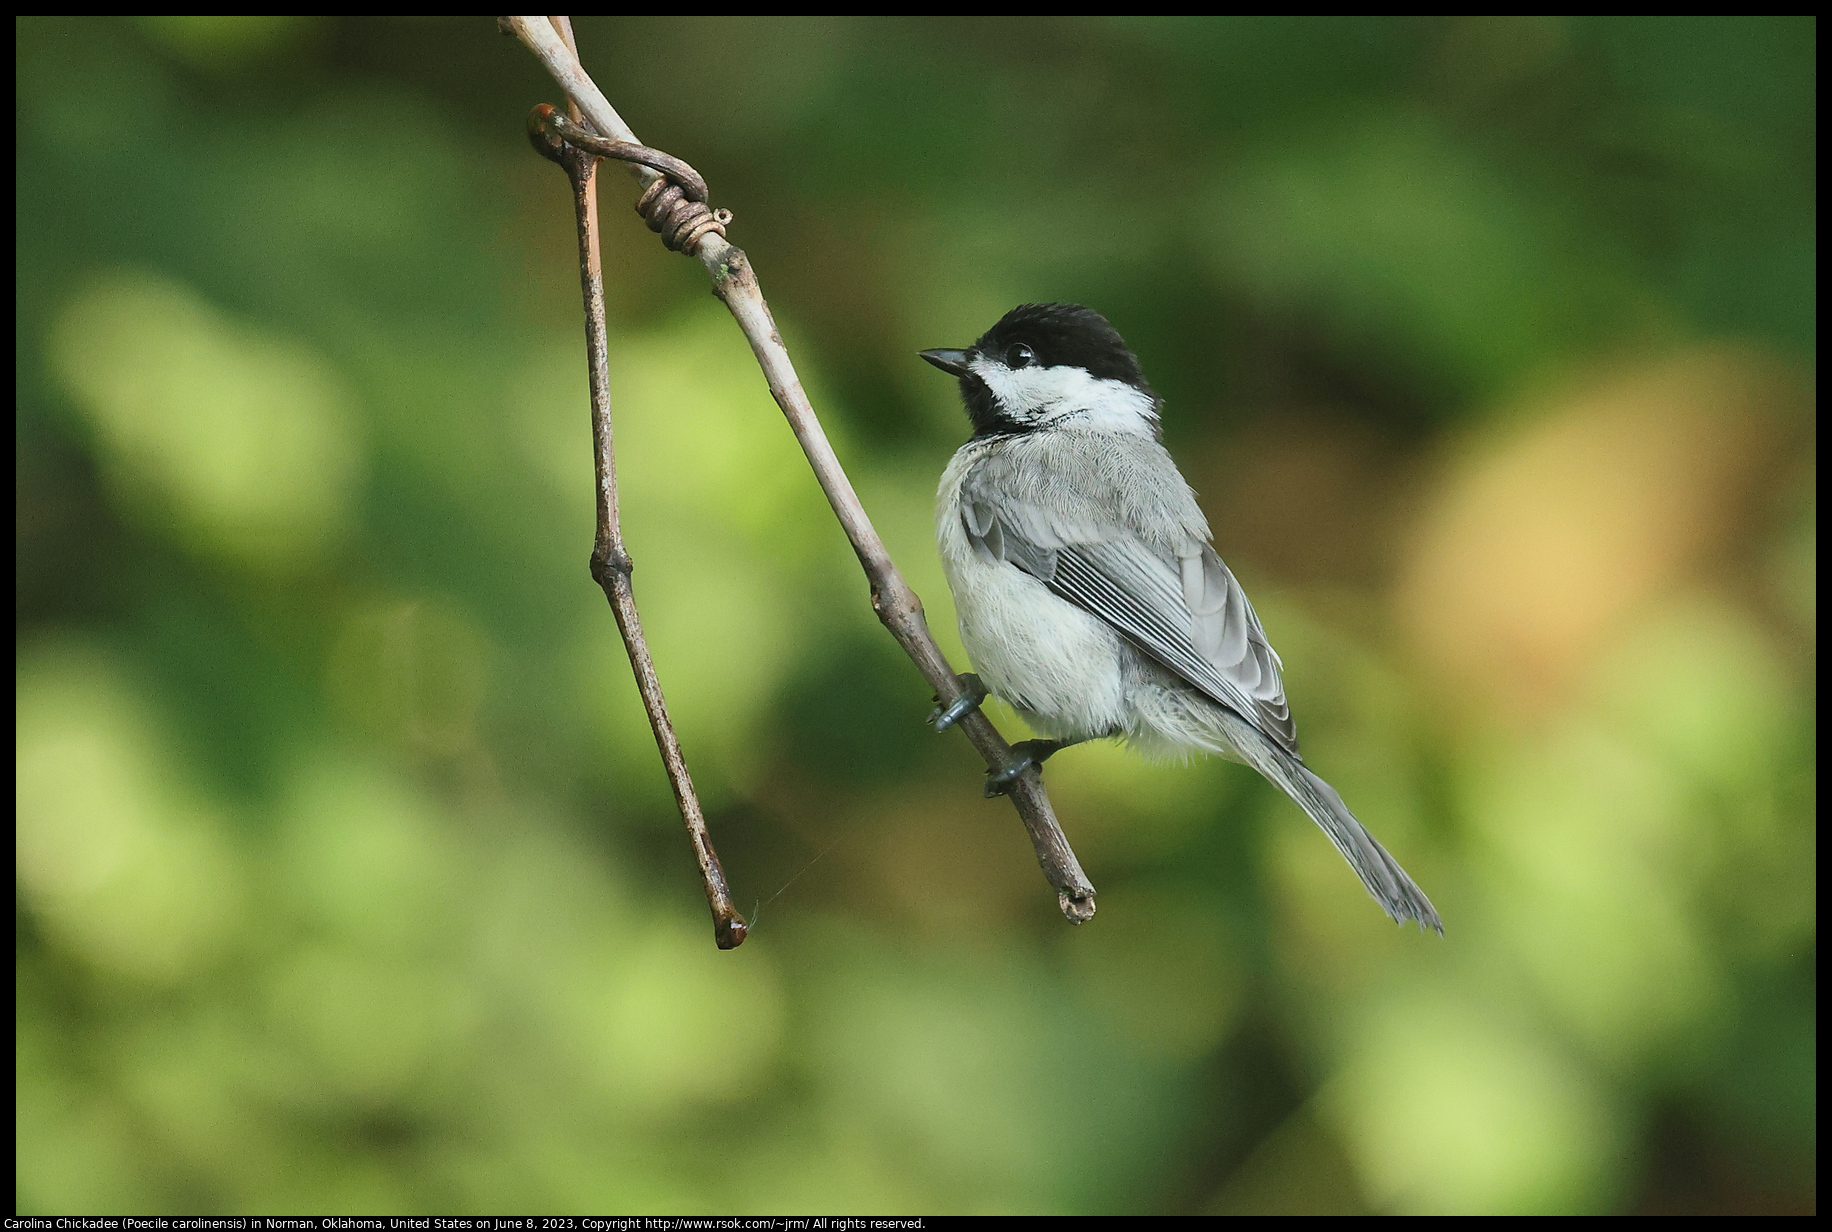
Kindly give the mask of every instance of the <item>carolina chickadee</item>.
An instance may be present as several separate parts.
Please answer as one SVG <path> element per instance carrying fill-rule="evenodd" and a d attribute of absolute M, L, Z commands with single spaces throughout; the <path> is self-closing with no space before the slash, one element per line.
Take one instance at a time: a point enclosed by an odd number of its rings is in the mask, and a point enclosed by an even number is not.
<path fill-rule="evenodd" d="M 1123 340 L 1103 316 L 1080 305 L 1034 304 L 1015 307 L 968 349 L 922 350 L 924 360 L 957 377 L 974 434 L 947 466 L 938 492 L 938 544 L 966 649 L 982 677 L 962 676 L 967 695 L 931 717 L 942 731 L 992 691 L 1010 703 L 1032 727 L 1054 738 L 1018 743 L 1013 764 L 989 772 L 986 795 L 1002 793 L 1023 771 L 1073 743 L 1118 735 L 1150 755 L 1202 750 L 1248 764 L 1288 794 L 1324 831 L 1390 917 L 1443 932 L 1439 917 L 1423 892 L 1350 812 L 1336 791 L 1303 764 L 1281 681 L 1280 663 L 1240 585 L 1210 545 L 1210 529 L 1193 493 L 1160 441 L 1159 402 Z"/>

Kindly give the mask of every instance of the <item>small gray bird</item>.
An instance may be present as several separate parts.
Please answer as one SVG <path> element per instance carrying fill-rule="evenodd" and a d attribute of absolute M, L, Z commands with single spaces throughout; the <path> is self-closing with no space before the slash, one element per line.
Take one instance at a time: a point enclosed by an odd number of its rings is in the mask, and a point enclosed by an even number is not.
<path fill-rule="evenodd" d="M 967 695 L 931 717 L 941 731 L 994 692 L 1051 739 L 1020 742 L 1011 765 L 988 772 L 987 795 L 1002 793 L 1025 770 L 1071 744 L 1120 736 L 1150 755 L 1203 751 L 1246 763 L 1284 791 L 1322 828 L 1390 918 L 1443 931 L 1429 899 L 1347 808 L 1338 793 L 1303 764 L 1282 684 L 1281 663 L 1240 585 L 1213 549 L 1207 519 L 1159 437 L 1160 405 L 1132 352 L 1104 317 L 1080 305 L 1026 304 L 1011 310 L 970 348 L 921 351 L 923 359 L 957 378 L 974 434 L 947 466 L 938 492 L 938 544 L 965 646 L 979 674 L 960 677 Z"/>

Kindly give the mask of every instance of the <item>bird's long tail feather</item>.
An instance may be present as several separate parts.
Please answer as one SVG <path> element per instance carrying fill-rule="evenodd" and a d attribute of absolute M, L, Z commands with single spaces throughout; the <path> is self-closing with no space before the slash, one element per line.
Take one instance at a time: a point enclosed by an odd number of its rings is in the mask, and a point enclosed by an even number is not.
<path fill-rule="evenodd" d="M 1338 793 L 1291 753 L 1278 746 L 1241 717 L 1227 711 L 1221 721 L 1237 755 L 1281 789 L 1315 821 L 1346 860 L 1381 907 L 1396 922 L 1416 921 L 1421 929 L 1430 928 L 1442 935 L 1443 926 L 1431 902 L 1401 867 L 1350 811 Z"/>

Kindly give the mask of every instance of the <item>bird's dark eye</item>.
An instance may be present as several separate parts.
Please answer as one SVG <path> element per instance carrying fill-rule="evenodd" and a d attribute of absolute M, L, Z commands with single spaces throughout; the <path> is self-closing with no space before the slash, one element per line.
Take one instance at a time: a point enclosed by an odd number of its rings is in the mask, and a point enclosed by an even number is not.
<path fill-rule="evenodd" d="M 1031 348 L 1023 344 L 1016 344 L 1008 350 L 1006 358 L 1008 367 L 1012 369 L 1021 369 L 1032 365 L 1036 359 L 1035 354 Z"/>

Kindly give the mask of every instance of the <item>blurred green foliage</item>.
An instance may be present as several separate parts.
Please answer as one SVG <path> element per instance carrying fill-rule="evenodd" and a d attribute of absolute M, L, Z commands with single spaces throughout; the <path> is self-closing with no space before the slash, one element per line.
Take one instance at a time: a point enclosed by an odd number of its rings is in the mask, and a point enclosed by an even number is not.
<path fill-rule="evenodd" d="M 1081 748 L 1050 763 L 1056 805 L 1102 895 L 1091 925 L 1064 925 L 1007 805 L 982 801 L 970 750 L 925 731 L 926 689 L 871 617 L 861 577 L 747 353 L 693 264 L 662 251 L 606 176 L 605 234 L 626 526 L 661 675 L 754 936 L 720 954 L 611 619 L 592 581 L 589 435 L 570 212 L 562 176 L 526 149 L 521 118 L 556 89 L 489 20 L 218 18 L 17 20 L 17 1207 L 23 1212 L 1810 1212 L 1815 1195 L 1815 21 L 1811 19 L 580 20 L 583 58 L 638 133 L 707 174 L 869 509 L 963 667 L 931 542 L 932 485 L 965 430 L 952 391 L 913 350 L 967 342 L 1018 301 L 1076 299 L 1112 317 L 1167 400 L 1166 431 L 1283 656 L 1308 755 L 1436 898 L 1449 935 L 1396 934 L 1315 830 L 1273 790 L 1233 765 L 1148 766 L 1120 748 Z"/>

